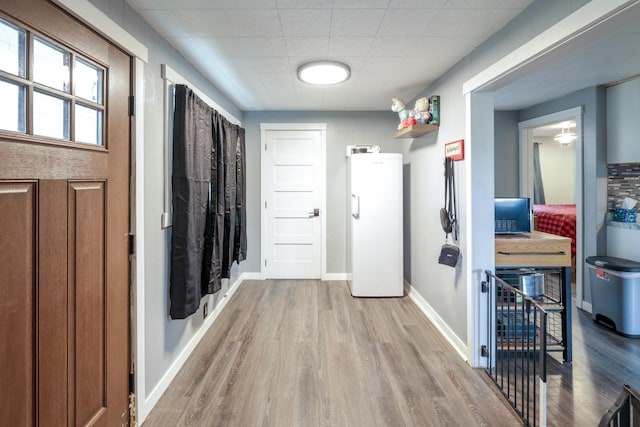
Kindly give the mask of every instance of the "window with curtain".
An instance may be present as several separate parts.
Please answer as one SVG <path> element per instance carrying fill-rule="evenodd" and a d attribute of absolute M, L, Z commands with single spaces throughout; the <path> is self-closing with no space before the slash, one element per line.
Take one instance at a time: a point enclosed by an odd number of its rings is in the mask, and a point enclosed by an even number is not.
<path fill-rule="evenodd" d="M 171 250 L 170 297 L 171 301 L 170 314 L 173 319 L 185 318 L 197 311 L 203 295 L 217 292 L 221 289 L 222 279 L 229 278 L 233 262 L 241 262 L 246 258 L 245 161 L 244 156 L 245 150 L 244 129 L 232 123 L 204 102 L 185 85 L 176 85 L 173 142 L 172 203 L 173 208 Z"/>

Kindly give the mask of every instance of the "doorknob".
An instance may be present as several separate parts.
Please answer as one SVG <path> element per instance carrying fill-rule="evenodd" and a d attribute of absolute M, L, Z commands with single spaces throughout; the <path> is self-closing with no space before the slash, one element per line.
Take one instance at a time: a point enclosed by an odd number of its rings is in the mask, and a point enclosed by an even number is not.
<path fill-rule="evenodd" d="M 310 218 L 319 216 L 319 208 L 315 208 L 312 212 L 309 212 L 308 217 Z"/>

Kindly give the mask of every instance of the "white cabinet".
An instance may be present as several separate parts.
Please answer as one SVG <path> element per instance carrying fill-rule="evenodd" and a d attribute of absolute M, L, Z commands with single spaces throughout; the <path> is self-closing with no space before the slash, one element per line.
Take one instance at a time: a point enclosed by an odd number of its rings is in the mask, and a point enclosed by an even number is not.
<path fill-rule="evenodd" d="M 611 164 L 622 163 L 640 163 L 640 79 L 634 79 L 608 88 L 606 93 L 607 107 L 607 163 Z"/>

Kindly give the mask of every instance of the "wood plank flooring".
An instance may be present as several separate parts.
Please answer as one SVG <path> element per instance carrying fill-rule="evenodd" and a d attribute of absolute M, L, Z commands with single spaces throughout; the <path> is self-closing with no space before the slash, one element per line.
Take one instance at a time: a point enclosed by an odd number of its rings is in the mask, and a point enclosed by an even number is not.
<path fill-rule="evenodd" d="M 569 426 L 597 426 L 602 416 L 614 402 L 626 382 L 640 391 L 640 339 L 626 338 L 594 323 L 589 313 L 576 309 L 574 299 L 572 312 L 573 328 L 573 361 L 571 365 L 561 363 L 561 357 L 548 357 L 548 374 L 547 378 L 548 396 L 548 425 L 560 427 Z"/>
<path fill-rule="evenodd" d="M 346 282 L 293 281 L 244 281 L 144 423 L 144 427 L 163 426 L 444 426 L 517 426 L 522 424 L 483 371 L 470 368 L 408 298 L 361 299 L 351 297 Z"/>

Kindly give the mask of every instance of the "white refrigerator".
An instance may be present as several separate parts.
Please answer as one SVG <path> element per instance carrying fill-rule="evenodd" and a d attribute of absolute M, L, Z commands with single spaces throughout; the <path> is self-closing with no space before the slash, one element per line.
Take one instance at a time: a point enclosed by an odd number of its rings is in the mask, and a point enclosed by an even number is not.
<path fill-rule="evenodd" d="M 392 153 L 354 153 L 348 159 L 347 175 L 348 187 L 347 192 L 349 212 L 347 224 L 347 275 L 351 294 L 355 297 L 392 297 L 403 296 L 403 173 L 402 154 Z"/>

